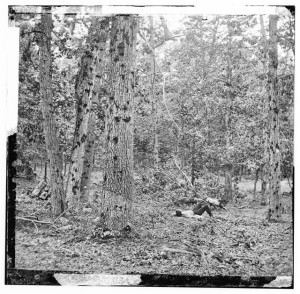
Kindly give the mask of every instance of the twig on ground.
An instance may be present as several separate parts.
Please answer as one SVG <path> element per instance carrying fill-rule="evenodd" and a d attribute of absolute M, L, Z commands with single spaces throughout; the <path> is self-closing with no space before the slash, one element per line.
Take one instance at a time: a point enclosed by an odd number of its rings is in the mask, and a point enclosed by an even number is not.
<path fill-rule="evenodd" d="M 206 258 L 203 250 L 197 247 L 196 248 L 193 246 L 192 246 L 185 242 L 183 242 L 183 244 L 191 249 L 194 253 L 194 254 L 198 254 L 198 255 L 200 254 L 205 264 L 208 264 L 208 262 Z"/>
<path fill-rule="evenodd" d="M 45 206 L 44 204 L 40 209 L 38 209 L 34 212 L 30 214 L 30 216 L 35 214 L 45 208 L 48 203 L 51 201 L 52 197 L 50 197 L 50 199 L 46 202 Z"/>
<path fill-rule="evenodd" d="M 70 206 L 64 211 L 62 211 L 64 212 L 60 214 L 53 222 L 53 224 L 60 218 L 61 218 L 63 214 L 65 214 L 68 210 L 72 208 L 72 206 Z"/>
<path fill-rule="evenodd" d="M 180 249 L 165 247 L 163 247 L 163 251 L 177 253 L 183 253 L 190 254 L 194 254 L 196 253 Z"/>
<path fill-rule="evenodd" d="M 27 221 L 29 221 L 37 223 L 49 224 L 53 225 L 53 222 L 42 221 L 26 218 L 20 217 L 16 217 L 16 219 Z"/>
<path fill-rule="evenodd" d="M 36 232 L 37 234 L 39 231 L 37 225 L 36 226 L 35 222 L 33 222 L 34 226 L 35 226 Z"/>
<path fill-rule="evenodd" d="M 224 231 L 223 233 L 223 230 L 222 230 L 218 227 L 216 227 L 218 231 L 219 230 L 222 234 L 223 236 L 227 237 L 227 236 Z"/>
<path fill-rule="evenodd" d="M 244 205 L 244 206 L 237 207 L 238 209 L 242 209 L 248 207 L 248 205 Z"/>
<path fill-rule="evenodd" d="M 149 184 L 152 185 L 164 191 L 165 191 L 165 188 L 160 187 L 160 186 L 153 183 Z"/>
<path fill-rule="evenodd" d="M 199 249 L 201 253 L 201 256 L 205 264 L 208 264 L 208 262 L 203 251 L 204 250 Z"/>
<path fill-rule="evenodd" d="M 29 218 L 20 217 L 16 217 L 16 219 L 27 221 L 28 221 L 32 222 L 35 226 L 37 229 L 36 223 L 45 224 L 51 225 L 55 227 L 56 229 L 58 228 L 55 224 L 54 222 L 43 221 L 31 219 Z"/>

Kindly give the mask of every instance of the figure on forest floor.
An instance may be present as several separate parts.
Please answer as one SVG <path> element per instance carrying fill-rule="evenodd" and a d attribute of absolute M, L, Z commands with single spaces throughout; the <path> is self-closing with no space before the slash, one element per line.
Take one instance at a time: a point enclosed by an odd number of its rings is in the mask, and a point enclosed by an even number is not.
<path fill-rule="evenodd" d="M 206 211 L 210 217 L 212 217 L 212 213 L 210 208 L 208 205 L 204 205 L 200 202 L 192 209 L 194 210 L 189 210 L 183 211 L 177 210 L 175 214 L 176 216 L 180 217 L 182 216 L 188 218 L 203 218 L 202 214 Z"/>
<path fill-rule="evenodd" d="M 216 207 L 219 207 L 226 210 L 224 206 L 221 204 L 222 200 L 212 199 L 214 198 L 207 197 L 205 201 L 201 201 L 191 210 L 182 211 L 178 210 L 175 212 L 175 216 L 181 217 L 182 216 L 188 218 L 195 218 L 202 219 L 203 217 L 202 215 L 205 211 L 211 217 L 213 216 L 212 213 L 211 209 L 209 205 L 210 204 Z"/>

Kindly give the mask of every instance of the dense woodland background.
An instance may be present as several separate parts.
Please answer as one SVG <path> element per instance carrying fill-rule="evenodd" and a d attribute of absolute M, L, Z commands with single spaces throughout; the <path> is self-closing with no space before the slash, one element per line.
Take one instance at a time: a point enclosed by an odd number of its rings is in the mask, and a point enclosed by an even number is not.
<path fill-rule="evenodd" d="M 33 8 L 23 7 L 10 7 L 10 25 L 20 27 L 19 84 L 19 95 L 17 149 L 18 159 L 14 164 L 17 171 L 17 210 L 16 263 L 18 267 L 71 269 L 115 273 L 152 272 L 207 275 L 224 274 L 270 275 L 275 274 L 292 275 L 293 194 L 294 90 L 294 16 L 284 8 L 278 10 L 278 15 L 238 15 L 148 16 L 128 15 L 96 16 L 80 11 L 75 13 L 72 7 Z M 189 210 L 200 201 L 204 201 L 212 208 L 216 207 L 211 218 L 204 214 L 201 219 L 175 217 L 175 210 Z"/>

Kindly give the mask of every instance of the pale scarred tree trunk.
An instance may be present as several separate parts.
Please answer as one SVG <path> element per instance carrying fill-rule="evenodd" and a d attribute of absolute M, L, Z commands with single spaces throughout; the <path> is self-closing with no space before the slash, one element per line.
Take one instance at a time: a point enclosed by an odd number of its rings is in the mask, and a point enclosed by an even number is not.
<path fill-rule="evenodd" d="M 99 61 L 97 65 L 97 71 L 95 79 L 91 110 L 88 126 L 87 137 L 84 156 L 83 161 L 83 167 L 80 185 L 80 196 L 83 201 L 91 201 L 93 200 L 90 194 L 91 179 L 95 152 L 95 141 L 97 137 L 96 134 L 100 135 L 99 134 L 99 130 L 96 130 L 96 125 L 97 119 L 104 123 L 103 111 L 102 106 L 103 99 L 107 96 L 106 81 L 104 77 L 105 70 L 106 66 L 103 61 L 105 57 L 106 44 L 109 28 L 108 24 L 101 27 L 99 33 L 101 36 L 99 57 Z M 103 131 L 101 126 L 100 128 L 101 132 Z"/>
<path fill-rule="evenodd" d="M 101 225 L 105 228 L 113 230 L 120 230 L 127 226 L 131 216 L 132 197 L 134 192 L 133 179 L 133 150 L 134 94 L 133 96 L 134 88 L 135 59 L 137 26 L 137 18 L 131 15 L 127 16 L 115 16 L 112 20 L 110 49 L 111 65 L 110 80 L 111 78 L 110 91 L 106 112 L 105 129 L 105 159 L 103 179 L 103 190 L 101 202 Z"/>
<path fill-rule="evenodd" d="M 80 197 L 83 201 L 87 201 L 90 200 L 89 194 L 90 194 L 91 177 L 92 173 L 93 164 L 95 149 L 95 131 L 96 115 L 95 113 L 91 113 L 90 118 L 88 129 L 88 133 L 86 142 L 86 146 L 83 161 L 83 167 L 80 185 Z"/>
<path fill-rule="evenodd" d="M 269 36 L 270 34 L 269 56 L 268 89 L 269 105 L 269 117 L 270 121 L 269 128 L 269 177 L 270 181 L 269 194 L 269 204 L 268 219 L 271 221 L 278 221 L 282 220 L 282 205 L 281 200 L 280 179 L 281 175 L 280 166 L 280 149 L 279 126 L 279 108 L 278 85 L 277 71 L 278 63 L 278 48 L 277 27 L 278 15 L 269 15 Z"/>
<path fill-rule="evenodd" d="M 106 32 L 109 21 L 107 17 L 103 18 L 93 17 L 89 31 L 87 41 L 87 47 L 86 51 L 82 57 L 80 69 L 76 79 L 75 92 L 75 96 L 77 103 L 77 113 L 74 137 L 74 141 L 71 159 L 69 178 L 66 195 L 69 205 L 75 207 L 80 200 L 80 190 L 81 178 L 83 170 L 83 163 L 87 140 L 89 123 L 92 104 L 92 97 L 96 95 L 94 87 L 96 72 L 96 66 L 101 60 L 102 53 L 105 48 L 106 40 Z"/>
<path fill-rule="evenodd" d="M 64 208 L 64 200 L 63 177 L 62 173 L 63 169 L 62 162 L 63 164 L 62 155 L 59 150 L 57 135 L 57 127 L 54 121 L 54 116 L 52 104 L 53 102 L 52 81 L 51 66 L 52 68 L 51 51 L 51 34 L 53 25 L 51 12 L 47 11 L 44 11 L 41 17 L 41 31 L 39 34 L 39 56 L 40 72 L 39 77 L 40 81 L 40 96 L 42 105 L 42 109 L 44 121 L 44 130 L 47 153 L 50 163 L 50 188 L 52 192 L 52 198 L 51 202 L 52 206 L 52 216 L 57 216 L 63 212 Z"/>

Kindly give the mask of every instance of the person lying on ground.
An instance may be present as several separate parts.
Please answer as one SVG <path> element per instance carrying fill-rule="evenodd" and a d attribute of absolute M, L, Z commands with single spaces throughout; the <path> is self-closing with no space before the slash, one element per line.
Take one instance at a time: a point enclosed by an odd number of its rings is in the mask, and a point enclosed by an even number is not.
<path fill-rule="evenodd" d="M 181 216 L 189 218 L 202 218 L 202 214 L 205 212 L 207 212 L 210 217 L 212 217 L 212 213 L 210 207 L 202 202 L 200 202 L 191 210 L 182 211 L 178 210 L 176 211 L 175 215 L 181 217 Z"/>
<path fill-rule="evenodd" d="M 188 218 L 196 218 L 200 219 L 203 218 L 202 215 L 205 211 L 211 217 L 212 217 L 212 213 L 209 204 L 211 204 L 214 206 L 219 207 L 225 209 L 223 205 L 219 202 L 222 202 L 219 200 L 208 197 L 207 197 L 205 201 L 201 201 L 191 210 L 182 211 L 178 210 L 175 212 L 175 216 L 181 217 L 182 216 Z"/>

